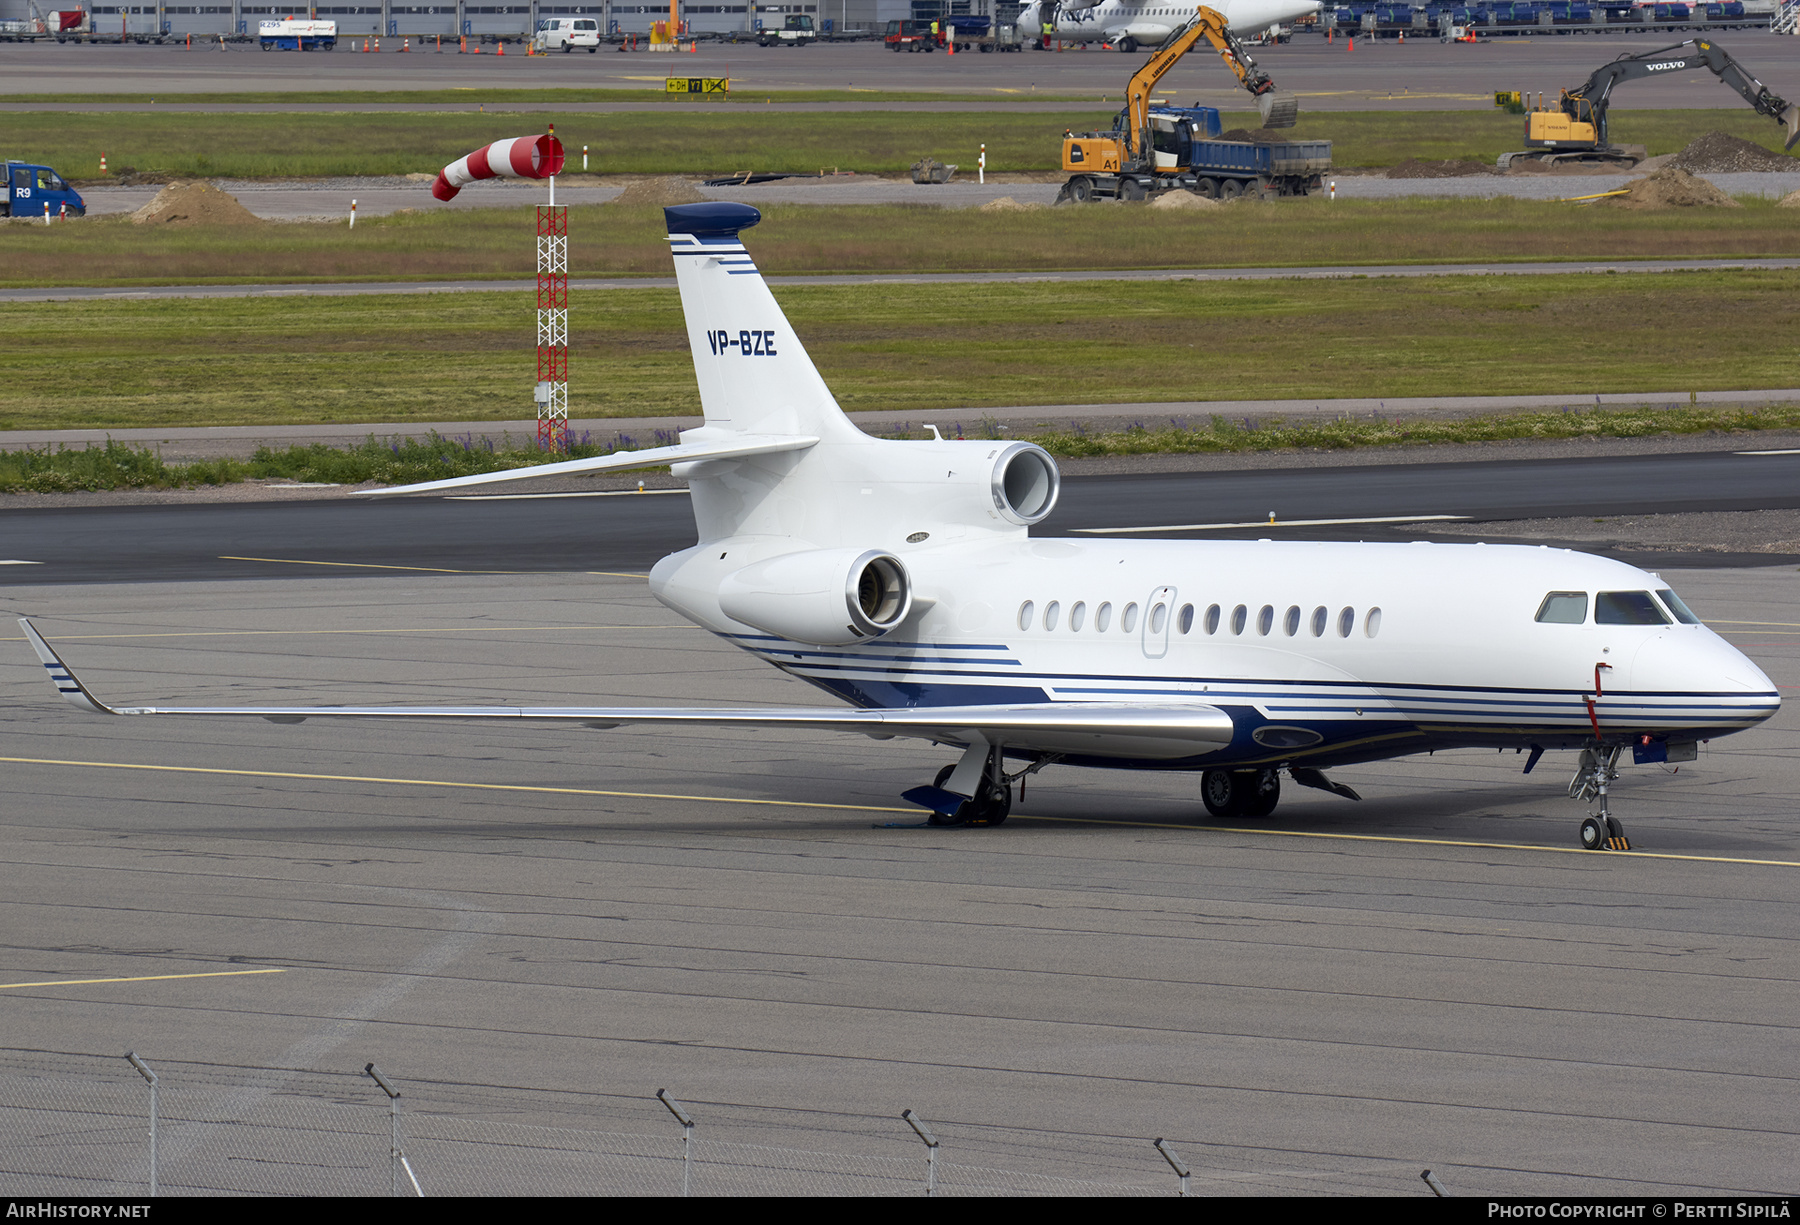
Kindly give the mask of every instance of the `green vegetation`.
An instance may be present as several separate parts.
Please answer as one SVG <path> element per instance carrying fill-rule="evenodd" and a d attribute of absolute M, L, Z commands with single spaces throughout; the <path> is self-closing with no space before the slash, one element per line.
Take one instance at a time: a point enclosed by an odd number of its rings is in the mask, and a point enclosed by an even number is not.
<path fill-rule="evenodd" d="M 1039 404 L 1542 393 L 1559 394 L 1800 386 L 1800 271 L 1721 271 L 1712 273 L 1212 282 L 1181 281 L 780 287 L 778 297 L 841 403 L 853 411 Z M 530 416 L 534 368 L 534 300 L 526 291 L 444 295 L 0 304 L 0 428 L 110 428 L 315 422 L 442 422 Z M 682 315 L 673 289 L 576 292 L 571 305 L 571 416 L 693 415 L 697 402 Z"/>
<path fill-rule="evenodd" d="M 1090 457 L 1144 454 L 1324 449 L 1588 438 L 1633 438 L 1657 435 L 1800 428 L 1800 402 L 1756 409 L 1673 406 L 1498 414 L 1456 419 L 1341 418 L 1289 422 L 1279 417 L 1228 419 L 1215 415 L 1200 423 L 1177 417 L 1119 431 L 1091 431 L 1079 426 L 1032 436 L 1032 440 L 1060 457 Z"/>
<path fill-rule="evenodd" d="M 1105 204 L 1103 241 L 1093 212 L 1070 208 L 994 213 L 919 205 L 851 206 L 771 205 L 752 237 L 761 266 L 780 274 L 863 272 L 1043 272 L 1067 270 L 1723 257 L 1800 256 L 1800 214 L 1754 198 L 1744 208 L 1631 211 L 1511 199 L 1351 201 L 1313 197 L 1190 213 Z M 535 267 L 531 204 L 507 209 L 433 210 L 360 220 L 353 232 L 342 222 L 203 227 L 142 227 L 117 218 L 54 225 L 0 224 L 0 284 L 13 286 L 197 284 L 263 282 L 519 279 Z M 570 209 L 570 272 L 575 277 L 670 275 L 661 210 L 604 205 Z"/>
<path fill-rule="evenodd" d="M 697 95 L 667 94 L 659 78 L 636 88 L 491 88 L 483 86 L 389 90 L 270 91 L 215 93 L 83 93 L 82 101 L 104 105 L 317 106 L 365 107 L 456 106 L 474 107 L 491 104 L 526 105 L 546 110 L 572 105 L 666 101 L 673 107 L 690 103 L 795 104 L 853 101 L 862 104 L 896 102 L 966 102 L 992 105 L 1010 102 L 1093 102 L 1092 96 L 1005 87 L 946 91 L 865 89 L 773 90 L 760 88 L 752 77 L 732 77 L 731 93 Z M 67 104 L 70 96 L 61 94 L 8 95 L 7 102 L 34 104 Z M 719 66 L 703 63 L 697 68 L 684 62 L 671 75 L 711 75 Z"/>
<path fill-rule="evenodd" d="M 283 113 L 13 112 L 0 119 L 0 145 L 13 157 L 47 162 L 72 179 L 96 180 L 103 151 L 112 170 L 194 177 L 298 177 L 430 173 L 485 143 L 553 122 L 566 146 L 591 145 L 599 168 L 609 173 L 723 174 L 745 169 L 810 171 L 835 166 L 867 173 L 898 173 L 924 155 L 971 165 L 978 145 L 986 142 L 992 171 L 1055 171 L 1064 128 L 1108 127 L 1118 103 L 1093 102 L 1054 112 L 977 110 L 933 113 L 925 124 L 917 113 L 890 111 L 845 112 L 681 112 L 679 101 L 653 111 L 598 114 L 561 111 L 476 113 L 477 98 L 469 95 L 467 111 L 345 112 L 297 116 Z M 1437 112 L 1304 112 L 1295 138 L 1332 140 L 1339 167 L 1385 167 L 1412 157 L 1424 160 L 1465 159 L 1491 164 L 1498 154 L 1521 147 L 1520 118 L 1492 109 Z M 1616 111 L 1611 134 L 1616 142 L 1647 144 L 1652 154 L 1674 152 L 1708 130 L 1722 130 L 1778 150 L 1781 127 L 1747 110 Z M 1253 113 L 1226 115 L 1226 127 L 1258 125 Z"/>
<path fill-rule="evenodd" d="M 375 481 L 385 484 L 410 483 L 528 466 L 551 458 L 534 447 L 505 440 L 499 448 L 481 437 L 445 438 L 431 432 L 425 439 L 371 437 L 358 447 L 292 446 L 285 449 L 258 448 L 250 460 L 226 459 L 169 464 L 151 447 L 134 447 L 111 440 L 99 447 L 31 449 L 0 453 L 0 492 L 65 492 L 125 488 L 187 487 L 272 479 L 347 484 Z M 556 458 L 580 458 L 633 447 L 635 440 L 616 434 L 602 445 L 580 438 Z M 675 441 L 673 432 L 658 437 L 635 445 L 663 445 Z"/>
<path fill-rule="evenodd" d="M 1095 432 L 1082 427 L 1024 435 L 1057 456 L 1078 458 L 1159 453 L 1234 452 L 1585 438 L 1629 438 L 1669 434 L 1800 428 L 1800 403 L 1754 409 L 1669 406 L 1510 414 L 1446 420 L 1345 417 L 1329 421 L 1287 422 L 1280 418 L 1229 420 L 1215 415 L 1197 424 L 1181 418 L 1120 431 Z M 281 451 L 262 446 L 249 461 L 226 459 L 169 465 L 152 449 L 113 442 L 77 450 L 63 448 L 0 453 L 0 492 L 64 492 L 127 488 L 186 487 L 274 479 L 308 482 L 401 484 L 524 467 L 551 459 L 533 445 L 508 441 L 497 447 L 479 438 L 445 438 L 433 432 L 423 439 L 371 437 L 358 447 L 292 446 Z M 660 431 L 646 440 L 615 434 L 600 442 L 585 437 L 554 458 L 577 458 L 673 442 L 673 432 Z M 969 437 L 1000 437 L 990 417 L 970 429 Z"/>

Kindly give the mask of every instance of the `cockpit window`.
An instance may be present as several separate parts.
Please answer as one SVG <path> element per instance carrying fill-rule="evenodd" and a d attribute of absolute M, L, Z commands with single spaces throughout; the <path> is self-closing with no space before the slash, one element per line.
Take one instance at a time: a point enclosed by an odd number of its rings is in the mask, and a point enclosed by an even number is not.
<path fill-rule="evenodd" d="M 1580 624 L 1586 621 L 1588 598 L 1586 592 L 1552 592 L 1546 596 L 1538 611 L 1535 620 L 1540 623 L 1567 624 Z"/>
<path fill-rule="evenodd" d="M 1693 625 L 1702 624 L 1701 620 L 1689 608 L 1673 590 L 1663 589 L 1656 592 L 1668 609 L 1681 623 Z"/>
<path fill-rule="evenodd" d="M 1595 622 L 1602 625 L 1667 625 L 1669 620 L 1646 591 L 1631 592 L 1602 592 L 1597 594 L 1595 602 Z"/>

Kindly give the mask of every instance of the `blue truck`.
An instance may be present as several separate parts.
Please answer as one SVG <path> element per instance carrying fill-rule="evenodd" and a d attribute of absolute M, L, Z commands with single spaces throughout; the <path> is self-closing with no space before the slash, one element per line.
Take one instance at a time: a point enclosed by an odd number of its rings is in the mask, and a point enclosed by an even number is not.
<path fill-rule="evenodd" d="M 85 201 L 58 173 L 48 166 L 8 160 L 4 164 L 6 189 L 4 204 L 0 204 L 0 216 L 42 219 L 47 211 L 51 218 L 85 216 Z"/>
<path fill-rule="evenodd" d="M 1151 107 L 1147 118 L 1154 166 L 1125 171 L 1093 155 L 1108 141 L 1074 137 L 1065 140 L 1064 169 L 1073 172 L 1056 202 L 1084 203 L 1101 198 L 1140 200 L 1171 190 L 1185 190 L 1212 199 L 1232 199 L 1242 196 L 1303 196 L 1322 187 L 1324 174 L 1331 169 L 1331 141 L 1238 141 L 1221 139 L 1221 120 L 1216 107 Z M 1110 144 L 1117 145 L 1123 138 L 1126 112 L 1119 113 Z"/>

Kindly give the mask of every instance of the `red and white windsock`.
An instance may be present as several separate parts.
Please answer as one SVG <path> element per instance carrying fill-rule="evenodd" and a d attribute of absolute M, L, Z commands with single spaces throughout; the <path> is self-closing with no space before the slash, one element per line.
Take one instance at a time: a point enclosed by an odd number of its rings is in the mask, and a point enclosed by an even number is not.
<path fill-rule="evenodd" d="M 543 179 L 561 172 L 565 158 L 563 146 L 552 134 L 497 141 L 458 160 L 443 169 L 433 184 L 432 193 L 439 201 L 448 201 L 454 198 L 463 186 L 476 181 L 495 177 Z"/>

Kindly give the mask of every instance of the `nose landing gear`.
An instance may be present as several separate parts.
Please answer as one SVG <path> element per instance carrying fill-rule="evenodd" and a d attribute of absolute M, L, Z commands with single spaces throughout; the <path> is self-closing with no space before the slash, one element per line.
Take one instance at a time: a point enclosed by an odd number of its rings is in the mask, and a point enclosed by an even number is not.
<path fill-rule="evenodd" d="M 1610 785 L 1618 778 L 1617 763 L 1622 749 L 1616 747 L 1587 748 L 1582 751 L 1577 770 L 1568 787 L 1568 796 L 1583 802 L 1598 800 L 1599 812 L 1586 818 L 1580 825 L 1580 842 L 1585 849 L 1630 850 L 1630 845 L 1621 823 L 1610 815 L 1608 793 Z"/>

